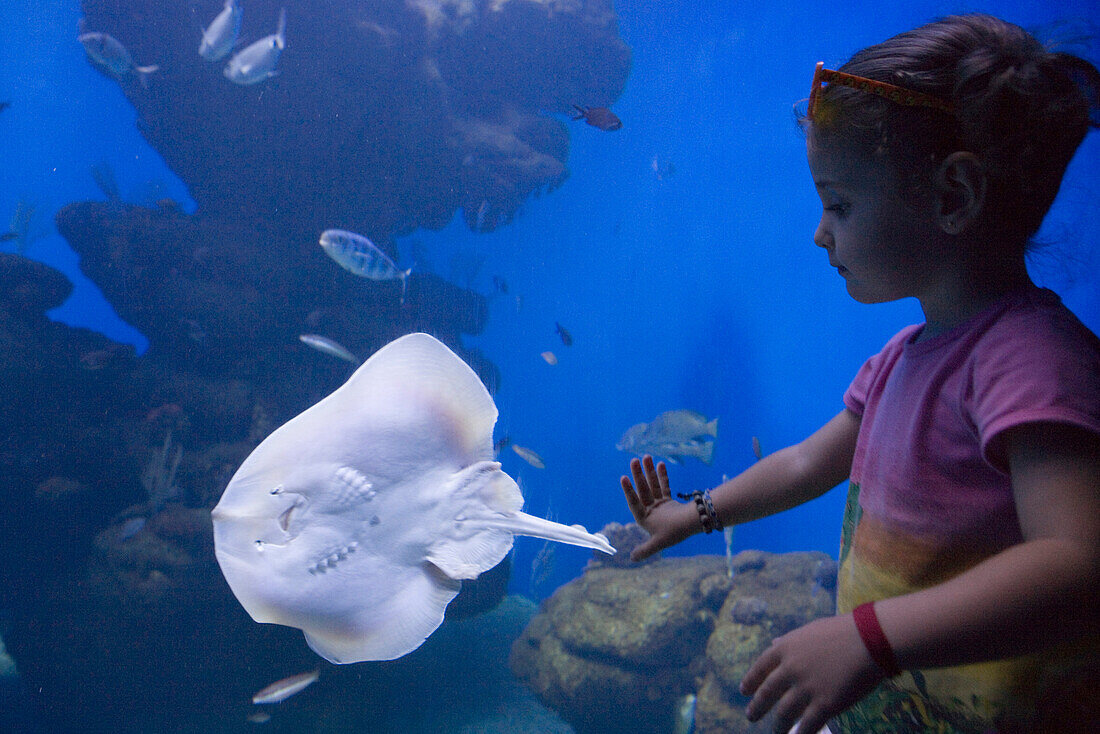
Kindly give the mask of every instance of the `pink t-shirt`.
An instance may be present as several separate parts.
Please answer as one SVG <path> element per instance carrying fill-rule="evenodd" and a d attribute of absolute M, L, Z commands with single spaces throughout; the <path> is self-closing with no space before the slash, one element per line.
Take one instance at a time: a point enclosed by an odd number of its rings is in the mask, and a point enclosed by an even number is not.
<path fill-rule="evenodd" d="M 863 512 L 874 516 L 896 530 L 946 546 L 979 543 L 991 552 L 1022 541 L 1001 437 L 1006 428 L 1037 421 L 1071 424 L 1100 434 L 1100 341 L 1047 289 L 1029 289 L 1008 295 L 953 330 L 921 342 L 914 342 L 922 327 L 911 325 L 894 336 L 880 353 L 865 362 L 843 398 L 847 407 L 862 418 L 850 479 L 860 487 L 859 501 Z"/>
<path fill-rule="evenodd" d="M 1008 295 L 955 329 L 918 343 L 919 325 L 904 329 L 863 365 L 843 398 L 847 407 L 861 417 L 842 534 L 837 593 L 838 612 L 845 613 L 864 602 L 906 594 L 953 578 L 981 561 L 1022 541 L 1003 441 L 1006 428 L 1039 421 L 1073 425 L 1100 434 L 1100 342 L 1050 291 L 1033 288 Z M 1073 648 L 961 667 L 907 672 L 885 682 L 829 724 L 837 734 L 863 734 L 888 724 L 892 732 L 1052 731 L 1036 712 L 1062 710 L 1066 693 L 1062 680 L 1084 680 L 1100 655 L 1100 639 Z"/>

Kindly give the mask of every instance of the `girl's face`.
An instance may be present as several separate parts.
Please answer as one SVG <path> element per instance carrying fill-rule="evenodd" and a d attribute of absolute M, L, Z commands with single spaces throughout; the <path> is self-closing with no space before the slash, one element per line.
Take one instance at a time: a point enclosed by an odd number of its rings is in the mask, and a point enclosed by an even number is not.
<path fill-rule="evenodd" d="M 822 217 L 814 234 L 814 242 L 829 254 L 829 262 L 845 280 L 848 292 L 856 300 L 863 303 L 885 302 L 911 296 L 919 297 L 926 292 L 943 260 L 938 254 L 941 239 L 930 204 L 917 201 L 915 196 L 903 197 L 898 175 L 879 157 L 872 158 L 836 141 L 816 139 L 811 125 L 807 133 L 808 160 L 814 183 L 823 205 Z"/>

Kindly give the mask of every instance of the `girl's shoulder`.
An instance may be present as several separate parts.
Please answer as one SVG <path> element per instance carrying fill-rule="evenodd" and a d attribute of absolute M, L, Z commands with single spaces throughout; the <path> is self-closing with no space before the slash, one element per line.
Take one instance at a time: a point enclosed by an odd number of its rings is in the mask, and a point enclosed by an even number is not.
<path fill-rule="evenodd" d="M 1057 294 L 1047 289 L 1035 288 L 1015 294 L 1009 298 L 995 318 L 990 321 L 982 339 L 1001 349 L 1019 350 L 1038 359 L 1072 358 L 1100 364 L 1100 339 L 1065 305 Z"/>

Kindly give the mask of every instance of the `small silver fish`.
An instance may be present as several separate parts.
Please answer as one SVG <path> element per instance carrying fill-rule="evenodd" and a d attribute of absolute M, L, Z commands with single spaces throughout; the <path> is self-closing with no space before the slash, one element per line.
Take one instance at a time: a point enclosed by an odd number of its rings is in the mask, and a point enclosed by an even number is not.
<path fill-rule="evenodd" d="M 249 85 L 261 82 L 278 73 L 275 68 L 282 51 L 285 47 L 285 8 L 281 9 L 276 33 L 265 37 L 253 43 L 232 57 L 226 66 L 223 73 L 232 82 L 239 85 Z"/>
<path fill-rule="evenodd" d="M 224 8 L 214 19 L 204 31 L 199 49 L 199 55 L 210 62 L 217 61 L 225 57 L 232 49 L 237 41 L 241 24 L 243 12 L 237 0 L 225 0 Z"/>
<path fill-rule="evenodd" d="M 542 469 L 546 468 L 543 459 L 537 453 L 530 449 L 512 443 L 511 447 L 513 451 L 528 463 L 537 468 Z"/>
<path fill-rule="evenodd" d="M 682 697 L 678 703 L 675 715 L 674 734 L 691 734 L 694 730 L 694 723 L 697 698 L 694 693 L 689 693 Z"/>
<path fill-rule="evenodd" d="M 262 711 L 256 711 L 250 714 L 246 719 L 247 722 L 258 725 L 266 724 L 271 720 L 271 716 L 268 712 L 260 710 Z"/>
<path fill-rule="evenodd" d="M 555 354 L 551 351 L 544 351 L 540 355 L 546 363 L 552 366 L 558 364 L 558 359 Z"/>
<path fill-rule="evenodd" d="M 401 303 L 403 304 L 407 285 L 407 277 L 411 272 L 411 268 L 403 271 L 399 270 L 393 260 L 370 241 L 367 237 L 345 230 L 331 229 L 323 232 L 320 238 L 320 245 L 331 258 L 346 270 L 356 275 L 377 281 L 401 279 L 402 283 Z"/>
<path fill-rule="evenodd" d="M 273 704 L 278 703 L 301 691 L 317 680 L 319 676 L 319 669 L 287 677 L 277 681 L 262 689 L 253 696 L 252 700 L 253 704 Z"/>
<path fill-rule="evenodd" d="M 352 352 L 337 342 L 333 340 L 323 336 L 315 334 L 303 334 L 299 336 L 301 342 L 321 352 L 349 362 L 358 367 L 362 363 Z"/>
<path fill-rule="evenodd" d="M 130 53 L 117 39 L 107 33 L 95 32 L 81 33 L 77 38 L 83 46 L 89 58 L 98 66 L 120 82 L 135 73 L 143 87 L 148 87 L 148 76 L 159 69 L 158 65 L 142 66 L 136 66 Z"/>

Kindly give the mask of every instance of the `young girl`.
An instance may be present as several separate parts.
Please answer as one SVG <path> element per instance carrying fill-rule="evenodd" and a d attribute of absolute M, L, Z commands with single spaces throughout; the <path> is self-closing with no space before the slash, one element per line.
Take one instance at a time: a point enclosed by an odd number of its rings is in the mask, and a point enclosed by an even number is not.
<path fill-rule="evenodd" d="M 1025 267 L 1025 251 L 1057 193 L 1064 170 L 1097 115 L 1100 72 L 1081 58 L 1048 51 L 1023 29 L 983 14 L 948 17 L 859 52 L 838 72 L 817 67 L 805 118 L 809 166 L 824 209 L 814 237 L 856 300 L 868 304 L 915 296 L 923 308 L 925 323 L 905 328 L 864 364 L 844 396 L 845 409 L 807 439 L 762 460 L 712 492 L 696 492 L 690 503 L 673 502 L 664 465 L 635 459 L 622 487 L 635 518 L 652 536 L 632 554 L 638 560 L 697 533 L 755 519 L 801 504 L 849 479 L 838 579 L 838 616 L 818 620 L 776 639 L 740 684 L 751 721 L 773 710 L 778 731 L 818 732 L 829 719 L 833 732 L 1100 732 L 1100 341 L 1048 291 L 1032 285 Z"/>

